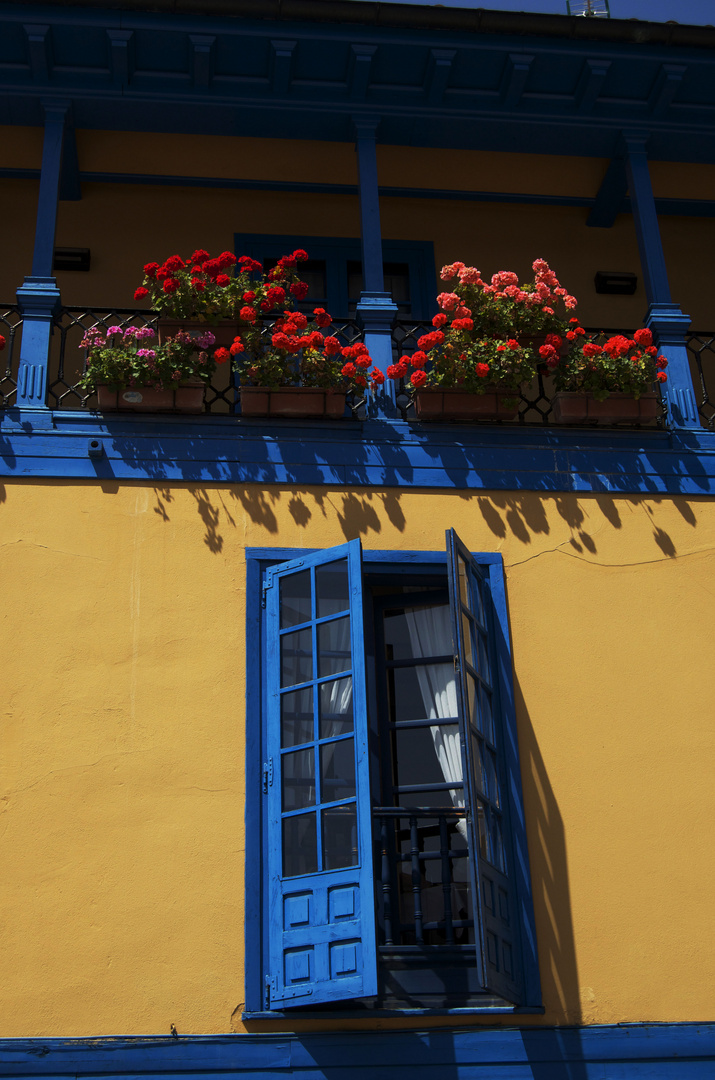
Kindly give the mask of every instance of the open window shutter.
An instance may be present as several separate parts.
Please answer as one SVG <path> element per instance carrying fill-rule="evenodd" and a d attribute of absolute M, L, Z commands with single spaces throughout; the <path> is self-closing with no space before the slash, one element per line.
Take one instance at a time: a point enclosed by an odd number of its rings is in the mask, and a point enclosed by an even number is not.
<path fill-rule="evenodd" d="M 515 871 L 509 866 L 508 819 L 503 737 L 497 688 L 490 592 L 487 577 L 452 529 L 446 535 L 455 663 L 458 668 L 458 696 L 465 790 L 468 808 L 468 835 L 479 962 L 484 989 L 515 1004 L 520 1004 L 522 993 L 519 958 L 520 946 L 516 894 L 510 877 Z"/>
<path fill-rule="evenodd" d="M 266 580 L 267 643 L 267 759 L 263 770 L 267 804 L 268 922 L 267 999 L 272 1009 L 376 995 L 377 971 L 369 787 L 362 596 L 362 554 L 359 539 L 273 568 Z"/>

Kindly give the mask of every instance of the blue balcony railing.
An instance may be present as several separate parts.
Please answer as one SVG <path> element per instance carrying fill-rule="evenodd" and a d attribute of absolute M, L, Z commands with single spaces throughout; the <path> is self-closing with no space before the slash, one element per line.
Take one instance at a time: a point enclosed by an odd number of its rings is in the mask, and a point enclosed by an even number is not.
<path fill-rule="evenodd" d="M 48 377 L 48 406 L 53 409 L 90 410 L 96 407 L 96 397 L 79 385 L 84 363 L 84 352 L 79 345 L 86 330 L 93 327 L 156 325 L 157 313 L 120 308 L 88 308 L 60 307 L 53 320 Z M 715 429 L 715 332 L 689 332 L 686 336 L 691 375 L 701 424 L 706 429 Z M 14 406 L 20 352 L 23 317 L 19 305 L 0 305 L 0 333 L 6 338 L 7 348 L 0 356 L 0 409 Z M 553 388 L 549 378 L 539 374 L 522 394 L 517 419 L 507 423 L 527 425 L 549 425 L 552 421 Z M 204 410 L 209 416 L 232 415 L 240 413 L 240 389 L 229 365 L 217 369 L 207 389 Z M 417 339 L 431 327 L 431 323 L 402 320 L 396 321 L 392 334 L 394 359 L 417 349 Z M 361 337 L 361 329 L 356 321 L 347 319 L 335 323 L 330 330 L 347 345 Z M 405 386 L 397 387 L 397 401 L 402 417 L 408 420 L 413 414 L 412 402 Z"/>

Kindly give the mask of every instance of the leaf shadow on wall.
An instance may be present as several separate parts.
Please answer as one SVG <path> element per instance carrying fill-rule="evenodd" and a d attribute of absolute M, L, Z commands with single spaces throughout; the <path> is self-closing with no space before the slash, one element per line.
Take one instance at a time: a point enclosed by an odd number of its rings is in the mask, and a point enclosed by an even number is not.
<path fill-rule="evenodd" d="M 540 970 L 543 997 L 549 1024 L 579 1024 L 582 1018 L 569 886 L 569 879 L 564 825 L 519 681 L 515 675 L 514 687 L 523 792 Z"/>
<path fill-rule="evenodd" d="M 677 549 L 671 535 L 656 522 L 658 504 L 665 501 L 670 508 L 674 504 L 684 520 L 694 528 L 697 524 L 697 519 L 688 503 L 681 499 L 653 496 L 613 496 L 606 494 L 565 495 L 561 494 L 541 495 L 527 493 L 494 493 L 476 496 L 477 506 L 487 526 L 499 540 L 503 540 L 510 534 L 525 545 L 531 544 L 536 536 L 547 536 L 553 531 L 547 515 L 547 505 L 551 501 L 559 515 L 568 527 L 571 535 L 567 540 L 560 540 L 557 546 L 570 549 L 578 555 L 598 553 L 597 537 L 606 522 L 615 530 L 623 528 L 623 513 L 626 509 L 647 514 L 654 542 L 669 559 L 677 557 Z M 461 498 L 474 499 L 474 493 L 461 492 Z M 599 520 L 596 510 L 601 514 L 604 520 Z"/>

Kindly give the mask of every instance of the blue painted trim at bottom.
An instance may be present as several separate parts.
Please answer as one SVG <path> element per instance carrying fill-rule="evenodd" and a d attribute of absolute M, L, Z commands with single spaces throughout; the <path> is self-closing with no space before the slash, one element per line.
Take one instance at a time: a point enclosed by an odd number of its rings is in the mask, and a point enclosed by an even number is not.
<path fill-rule="evenodd" d="M 526 490 L 551 492 L 715 495 L 715 433 L 698 430 L 660 431 L 655 429 L 623 430 L 531 428 L 503 425 L 422 424 L 397 421 L 254 422 L 228 417 L 150 417 L 13 408 L 0 412 L 0 476 L 163 482 L 288 484 L 303 486 L 427 488 L 453 490 Z M 89 442 L 97 440 L 101 449 L 89 454 Z"/>
<path fill-rule="evenodd" d="M 95 1076 L 112 1075 L 177 1077 L 189 1073 L 196 1077 L 228 1075 L 247 1078 L 270 1076 L 272 1080 L 298 1076 L 303 1080 L 360 1080 L 368 1069 L 371 1080 L 415 1080 L 415 1076 L 447 1080 L 565 1080 L 646 1080 L 711 1080 L 715 1061 L 715 1023 L 673 1023 L 570 1027 L 487 1028 L 341 1032 L 317 1034 L 249 1034 L 215 1036 L 0 1040 L 0 1073 L 5 1077 Z"/>

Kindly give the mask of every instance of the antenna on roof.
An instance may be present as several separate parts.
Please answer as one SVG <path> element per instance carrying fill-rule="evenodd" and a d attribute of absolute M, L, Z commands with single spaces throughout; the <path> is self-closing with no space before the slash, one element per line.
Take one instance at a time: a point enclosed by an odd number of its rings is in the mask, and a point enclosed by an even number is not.
<path fill-rule="evenodd" d="M 608 0 L 567 0 L 568 15 L 577 16 L 610 18 L 609 4 Z"/>

